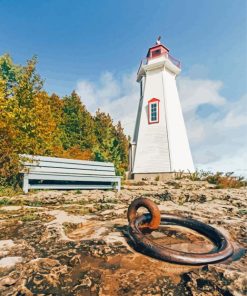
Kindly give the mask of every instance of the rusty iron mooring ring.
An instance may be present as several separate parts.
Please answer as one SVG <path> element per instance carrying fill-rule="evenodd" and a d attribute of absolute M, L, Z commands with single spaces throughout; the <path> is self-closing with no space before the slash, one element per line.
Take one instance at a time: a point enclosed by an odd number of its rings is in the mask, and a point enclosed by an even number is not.
<path fill-rule="evenodd" d="M 196 220 L 172 215 L 165 214 L 163 217 L 160 217 L 160 213 L 156 204 L 152 201 L 146 198 L 138 198 L 131 203 L 128 210 L 129 231 L 130 237 L 138 249 L 158 259 L 170 262 L 183 264 L 196 265 L 206 264 L 218 262 L 230 257 L 233 253 L 233 247 L 227 238 L 218 230 L 206 224 Z M 151 239 L 146 237 L 145 234 L 140 230 L 144 228 L 152 230 L 158 229 L 159 225 L 167 225 L 168 223 L 185 227 L 192 229 L 205 236 L 215 244 L 216 248 L 206 253 L 189 253 L 177 250 L 173 250 L 156 243 Z M 137 211 L 139 207 L 144 207 L 151 212 L 137 217 Z"/>

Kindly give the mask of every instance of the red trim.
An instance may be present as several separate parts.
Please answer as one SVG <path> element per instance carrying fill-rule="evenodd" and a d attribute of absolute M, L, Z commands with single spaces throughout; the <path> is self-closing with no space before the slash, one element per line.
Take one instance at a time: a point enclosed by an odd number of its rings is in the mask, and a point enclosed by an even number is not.
<path fill-rule="evenodd" d="M 159 101 L 157 102 L 161 101 L 160 100 L 156 98 L 153 98 L 149 100 L 148 103 Z"/>
<path fill-rule="evenodd" d="M 160 100 L 156 98 L 153 98 L 149 100 L 148 103 L 148 124 L 154 124 L 159 123 L 160 118 L 160 114 L 159 107 Z M 157 103 L 158 107 L 157 105 L 157 114 L 158 116 L 157 121 L 150 121 L 150 115 L 151 109 L 150 111 L 151 107 L 151 104 L 153 103 Z"/>

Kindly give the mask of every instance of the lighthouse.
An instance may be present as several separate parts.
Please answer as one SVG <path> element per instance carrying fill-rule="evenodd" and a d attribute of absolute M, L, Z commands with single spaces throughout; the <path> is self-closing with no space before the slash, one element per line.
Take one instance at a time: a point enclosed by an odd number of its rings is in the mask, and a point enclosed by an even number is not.
<path fill-rule="evenodd" d="M 140 97 L 134 133 L 129 153 L 129 171 L 134 179 L 139 180 L 146 178 L 153 178 L 157 177 L 163 179 L 175 172 L 183 171 L 188 172 L 194 171 L 194 167 L 187 135 L 176 83 L 176 78 L 181 71 L 181 66 L 180 62 L 171 56 L 167 47 L 161 43 L 159 37 L 155 45 L 148 50 L 147 57 L 141 63 L 137 73 L 137 81 L 140 85 Z"/>

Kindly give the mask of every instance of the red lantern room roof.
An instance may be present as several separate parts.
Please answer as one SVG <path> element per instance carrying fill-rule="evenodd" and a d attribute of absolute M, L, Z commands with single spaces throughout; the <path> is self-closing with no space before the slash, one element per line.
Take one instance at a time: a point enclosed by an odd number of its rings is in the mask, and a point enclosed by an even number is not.
<path fill-rule="evenodd" d="M 169 51 L 169 49 L 163 45 L 162 44 L 158 44 L 158 46 L 156 43 L 156 45 L 150 48 L 149 49 L 147 54 L 147 58 L 149 59 L 157 57 L 161 55 L 167 54 Z"/>

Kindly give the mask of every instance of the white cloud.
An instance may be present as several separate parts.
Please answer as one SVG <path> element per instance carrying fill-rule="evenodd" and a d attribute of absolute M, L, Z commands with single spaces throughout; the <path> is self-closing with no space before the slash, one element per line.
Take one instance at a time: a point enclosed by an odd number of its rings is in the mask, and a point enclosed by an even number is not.
<path fill-rule="evenodd" d="M 197 79 L 181 76 L 178 81 L 179 92 L 188 134 L 196 167 L 205 169 L 225 171 L 234 171 L 239 174 L 243 174 L 247 176 L 247 138 L 246 134 L 247 126 L 247 95 L 235 101 L 230 101 L 219 93 L 223 85 L 222 81 L 215 81 L 208 79 Z M 110 113 L 115 123 L 120 119 L 125 130 L 126 134 L 132 135 L 136 116 L 139 98 L 139 86 L 136 82 L 136 72 L 125 74 L 119 77 L 109 72 L 105 72 L 100 76 L 98 81 L 94 82 L 86 80 L 79 81 L 77 84 L 77 92 L 87 107 L 89 111 L 94 112 L 99 108 L 103 111 Z M 202 108 L 206 104 L 212 106 L 214 111 L 204 116 L 198 115 L 198 108 Z"/>
<path fill-rule="evenodd" d="M 223 84 L 219 81 L 203 80 L 197 80 L 186 77 L 179 80 L 180 97 L 183 108 L 188 134 L 190 141 L 193 156 L 196 166 L 200 168 L 216 171 L 233 171 L 239 174 L 243 174 L 247 177 L 247 139 L 246 135 L 247 123 L 247 110 L 246 105 L 247 95 L 239 99 L 232 102 L 228 100 L 220 95 L 220 90 Z M 215 107 L 214 112 L 204 117 L 199 116 L 197 112 L 198 108 L 204 104 L 209 104 Z"/>
<path fill-rule="evenodd" d="M 77 93 L 80 95 L 83 102 L 87 107 L 89 111 L 94 113 L 98 108 L 105 112 L 110 113 L 110 114 L 115 122 L 119 120 L 121 121 L 127 135 L 132 135 L 136 117 L 139 98 L 139 87 L 136 81 L 136 73 L 133 73 L 122 75 L 118 80 L 112 73 L 106 72 L 102 74 L 97 82 L 92 82 L 85 80 L 79 81 L 77 84 Z"/>
<path fill-rule="evenodd" d="M 219 92 L 223 85 L 221 81 L 204 80 L 200 80 L 192 79 L 188 77 L 183 77 L 178 80 L 180 97 L 182 93 L 183 101 L 183 112 L 188 113 L 195 111 L 199 105 L 206 104 L 210 104 L 218 106 L 225 104 L 225 98 L 220 95 Z"/>

